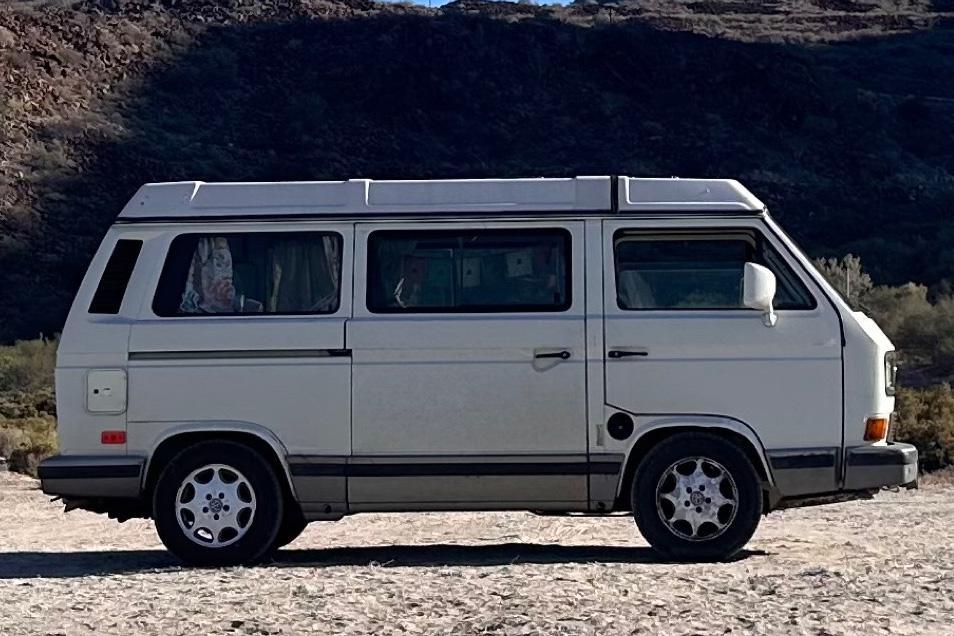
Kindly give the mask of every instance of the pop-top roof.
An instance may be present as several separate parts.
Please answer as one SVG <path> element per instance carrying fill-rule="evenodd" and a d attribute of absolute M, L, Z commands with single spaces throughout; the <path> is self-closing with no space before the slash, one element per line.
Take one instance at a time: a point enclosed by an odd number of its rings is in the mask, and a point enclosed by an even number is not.
<path fill-rule="evenodd" d="M 760 213 L 766 207 L 737 181 L 709 179 L 651 179 L 620 177 L 615 181 L 607 175 L 569 178 L 381 181 L 364 179 L 314 182 L 228 183 L 182 182 L 148 184 L 141 187 L 120 213 L 120 220 L 177 220 L 224 217 L 266 217 L 305 216 L 366 217 L 400 214 L 421 216 L 468 213 L 610 213 L 617 210 L 621 213 Z"/>

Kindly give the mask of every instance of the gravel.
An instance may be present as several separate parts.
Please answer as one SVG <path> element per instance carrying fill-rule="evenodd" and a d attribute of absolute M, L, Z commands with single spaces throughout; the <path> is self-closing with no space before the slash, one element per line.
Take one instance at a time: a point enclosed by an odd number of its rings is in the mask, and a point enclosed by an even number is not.
<path fill-rule="evenodd" d="M 950 484 L 934 483 L 918 491 L 879 494 L 875 500 L 771 513 L 741 557 L 730 564 L 661 564 L 639 537 L 631 518 L 539 518 L 527 513 L 483 513 L 358 515 L 335 523 L 314 523 L 270 565 L 202 571 L 180 567 L 162 548 L 149 521 L 131 521 L 121 525 L 97 515 L 78 511 L 67 514 L 38 491 L 35 480 L 0 472 L 0 634 L 370 634 L 954 634 L 954 571 L 952 565 L 954 506 Z"/>

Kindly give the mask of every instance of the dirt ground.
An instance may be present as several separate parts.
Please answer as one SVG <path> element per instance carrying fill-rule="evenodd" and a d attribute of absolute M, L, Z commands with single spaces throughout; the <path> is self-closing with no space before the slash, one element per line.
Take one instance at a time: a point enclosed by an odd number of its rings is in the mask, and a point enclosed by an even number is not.
<path fill-rule="evenodd" d="M 37 490 L 35 480 L 2 472 L 0 476 L 0 634 L 379 634 L 953 634 L 954 630 L 954 506 L 950 482 L 928 484 L 917 492 L 881 493 L 875 500 L 772 513 L 740 559 L 728 564 L 676 565 L 659 562 L 639 537 L 631 518 L 546 518 L 524 513 L 472 514 L 360 515 L 335 523 L 315 523 L 269 566 L 216 570 L 192 570 L 179 567 L 161 548 L 150 522 L 134 521 L 122 524 L 85 512 L 64 513 Z"/>

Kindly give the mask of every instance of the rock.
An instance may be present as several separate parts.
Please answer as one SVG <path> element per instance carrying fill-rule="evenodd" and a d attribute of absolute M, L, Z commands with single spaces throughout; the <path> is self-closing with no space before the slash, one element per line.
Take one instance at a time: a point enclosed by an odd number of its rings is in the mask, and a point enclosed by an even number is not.
<path fill-rule="evenodd" d="M 14 33 L 8 29 L 0 25 L 0 49 L 13 48 L 15 47 L 17 39 Z"/>

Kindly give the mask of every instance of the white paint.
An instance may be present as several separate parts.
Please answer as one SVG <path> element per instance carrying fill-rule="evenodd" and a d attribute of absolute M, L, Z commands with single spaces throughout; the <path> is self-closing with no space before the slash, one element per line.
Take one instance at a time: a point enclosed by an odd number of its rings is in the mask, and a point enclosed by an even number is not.
<path fill-rule="evenodd" d="M 584 211 L 611 211 L 611 176 L 587 176 L 573 178 L 483 179 L 384 181 L 365 179 L 333 181 L 270 183 L 223 183 L 185 182 L 147 184 L 141 187 L 120 213 L 121 221 L 154 216 L 168 218 L 234 216 L 278 217 L 293 215 L 372 217 L 380 215 L 411 214 L 426 216 L 481 212 L 570 213 Z M 619 212 L 670 212 L 743 213 L 764 211 L 765 205 L 735 180 L 719 179 L 652 179 L 619 177 Z"/>

